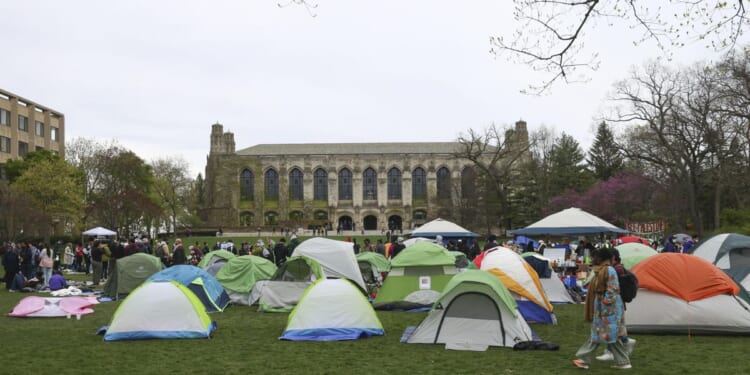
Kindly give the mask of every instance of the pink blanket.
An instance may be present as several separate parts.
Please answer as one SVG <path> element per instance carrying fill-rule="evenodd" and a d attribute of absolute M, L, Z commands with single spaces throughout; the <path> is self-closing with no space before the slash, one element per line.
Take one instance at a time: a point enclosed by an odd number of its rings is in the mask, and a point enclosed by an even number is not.
<path fill-rule="evenodd" d="M 68 297 L 48 297 L 28 296 L 21 300 L 12 311 L 7 315 L 13 317 L 57 317 L 74 316 L 78 317 L 95 312 L 91 307 L 99 302 L 93 297 L 80 297 L 76 296 Z"/>

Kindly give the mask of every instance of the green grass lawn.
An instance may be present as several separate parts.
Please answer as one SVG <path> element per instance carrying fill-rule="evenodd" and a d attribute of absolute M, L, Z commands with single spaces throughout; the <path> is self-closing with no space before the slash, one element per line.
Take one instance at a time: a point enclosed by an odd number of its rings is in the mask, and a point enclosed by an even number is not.
<path fill-rule="evenodd" d="M 81 320 L 60 318 L 20 318 L 0 317 L 0 339 L 4 345 L 0 359 L 3 374 L 106 374 L 110 373 L 145 374 L 405 374 L 553 374 L 581 373 L 569 363 L 579 345 L 583 343 L 589 332 L 588 325 L 582 321 L 582 305 L 557 306 L 558 326 L 532 325 L 543 339 L 560 345 L 560 351 L 534 351 L 518 352 L 508 348 L 493 348 L 486 352 L 466 352 L 448 351 L 441 345 L 410 345 L 398 343 L 405 326 L 418 324 L 427 313 L 377 312 L 387 332 L 385 336 L 349 342 L 290 342 L 277 340 L 285 327 L 287 314 L 258 313 L 255 307 L 231 306 L 224 312 L 210 315 L 219 324 L 213 338 L 206 340 L 159 340 L 116 342 L 105 342 L 94 332 L 100 327 L 108 324 L 117 306 L 116 301 L 97 305 L 94 314 L 83 316 Z M 750 339 L 745 337 L 706 337 L 635 335 L 638 341 L 632 360 L 634 373 L 649 374 L 738 374 L 750 372 L 746 352 Z M 26 293 L 8 293 L 3 288 L 0 292 L 0 308 L 7 314 Z M 611 370 L 608 363 L 594 363 L 591 370 L 601 373 L 616 373 L 623 370 Z"/>

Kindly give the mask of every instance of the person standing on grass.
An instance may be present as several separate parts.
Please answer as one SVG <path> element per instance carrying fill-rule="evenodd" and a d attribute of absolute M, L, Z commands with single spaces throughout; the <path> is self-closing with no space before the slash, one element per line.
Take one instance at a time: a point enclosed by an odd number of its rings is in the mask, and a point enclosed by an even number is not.
<path fill-rule="evenodd" d="M 44 243 L 40 243 L 41 251 L 40 249 L 39 264 L 39 268 L 43 274 L 44 282 L 42 288 L 48 288 L 49 284 L 48 283 L 52 275 L 52 271 L 54 264 L 52 256 L 53 252 Z"/>
<path fill-rule="evenodd" d="M 592 322 L 590 336 L 577 352 L 576 357 L 572 362 L 577 368 L 588 369 L 593 354 L 601 344 L 605 344 L 612 353 L 615 361 L 614 369 L 631 369 L 631 364 L 625 346 L 619 339 L 621 330 L 624 329 L 623 324 L 624 305 L 620 295 L 620 288 L 616 270 L 611 266 L 612 252 L 610 248 L 601 248 L 594 252 L 593 259 L 595 264 L 592 268 L 594 274 L 588 286 L 588 291 L 585 304 L 585 320 Z"/>
<path fill-rule="evenodd" d="M 91 262 L 92 266 L 92 279 L 94 287 L 98 286 L 101 281 L 103 264 L 102 263 L 102 259 L 104 252 L 102 248 L 102 243 L 98 241 L 95 241 L 90 251 Z"/>
<path fill-rule="evenodd" d="M 5 276 L 6 290 L 11 290 L 13 282 L 15 275 L 19 273 L 20 267 L 19 255 L 17 251 L 16 245 L 10 244 L 5 245 L 5 252 L 2 258 L 2 264 L 5 272 Z"/>

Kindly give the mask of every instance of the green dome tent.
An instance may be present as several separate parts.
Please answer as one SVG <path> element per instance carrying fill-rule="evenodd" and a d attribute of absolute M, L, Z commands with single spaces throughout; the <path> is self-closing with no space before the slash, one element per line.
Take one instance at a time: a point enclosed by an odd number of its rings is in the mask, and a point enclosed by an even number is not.
<path fill-rule="evenodd" d="M 408 247 L 401 251 L 391 262 L 392 268 L 373 302 L 375 309 L 413 309 L 431 306 L 438 297 L 440 293 L 448 282 L 457 272 L 455 266 L 456 258 L 448 250 L 432 242 L 422 241 Z"/>
<path fill-rule="evenodd" d="M 231 258 L 219 271 L 215 276 L 225 289 L 232 302 L 240 304 L 251 305 L 255 300 L 251 298 L 251 293 L 257 281 L 270 279 L 273 276 L 277 269 L 273 262 L 261 257 L 250 255 Z"/>
<path fill-rule="evenodd" d="M 326 279 L 325 274 L 321 266 L 316 260 L 303 256 L 298 256 L 290 258 L 278 268 L 270 280 L 264 280 L 257 282 L 252 294 L 258 298 L 259 302 L 259 311 L 268 312 L 289 312 L 296 306 L 306 289 L 316 281 L 322 279 Z"/>
<path fill-rule="evenodd" d="M 163 269 L 163 265 L 160 259 L 152 255 L 145 253 L 136 253 L 116 260 L 116 267 L 115 272 L 112 272 L 104 287 L 103 293 L 116 300 L 121 295 L 130 293 L 144 282 L 149 277 Z"/>
<path fill-rule="evenodd" d="M 427 316 L 405 342 L 469 346 L 473 347 L 478 346 L 485 348 L 489 346 L 512 347 L 518 342 L 533 340 L 531 329 L 518 310 L 517 304 L 510 292 L 495 276 L 480 270 L 466 270 L 453 277 L 447 284 L 433 307 Z"/>
<path fill-rule="evenodd" d="M 630 243 L 625 243 L 618 245 L 615 247 L 620 254 L 621 262 L 629 270 L 637 264 L 650 257 L 658 254 L 654 249 L 646 245 L 635 242 Z"/>

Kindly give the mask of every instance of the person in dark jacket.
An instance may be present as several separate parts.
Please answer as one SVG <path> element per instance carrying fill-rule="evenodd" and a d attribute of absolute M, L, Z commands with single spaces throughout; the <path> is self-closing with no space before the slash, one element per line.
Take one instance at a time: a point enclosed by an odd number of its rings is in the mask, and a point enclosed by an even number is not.
<path fill-rule="evenodd" d="M 181 239 L 177 238 L 175 242 L 174 249 L 172 255 L 172 265 L 181 265 L 186 264 L 187 260 L 186 254 L 182 243 Z"/>
<path fill-rule="evenodd" d="M 13 283 L 13 279 L 20 269 L 19 255 L 16 251 L 12 246 L 8 245 L 5 249 L 5 252 L 2 258 L 2 264 L 5 272 L 5 276 L 6 290 L 10 290 Z"/>
<path fill-rule="evenodd" d="M 273 251 L 273 255 L 277 266 L 281 266 L 286 260 L 287 250 L 284 238 L 281 238 L 278 243 L 274 246 Z"/>

